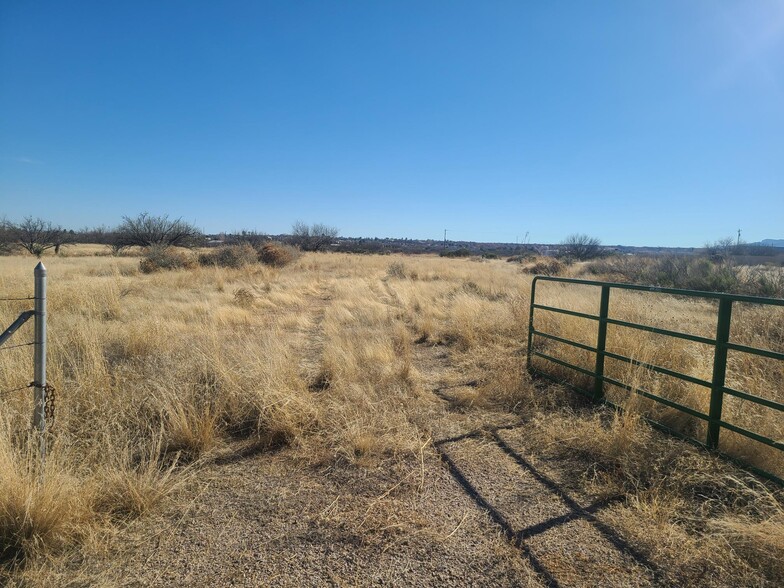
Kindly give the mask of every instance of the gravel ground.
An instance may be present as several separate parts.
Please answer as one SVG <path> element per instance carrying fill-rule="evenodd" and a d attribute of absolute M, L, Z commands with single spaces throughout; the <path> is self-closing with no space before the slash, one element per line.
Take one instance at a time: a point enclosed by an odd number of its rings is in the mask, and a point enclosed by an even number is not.
<path fill-rule="evenodd" d="M 542 585 L 519 551 L 507 542 L 496 527 L 455 482 L 434 454 L 426 459 L 423 479 L 420 465 L 382 467 L 369 471 L 348 467 L 320 469 L 301 467 L 284 451 L 272 456 L 264 455 L 212 468 L 210 482 L 182 520 L 152 541 L 139 541 L 140 546 L 112 568 L 113 583 L 124 586 L 533 586 Z"/>
<path fill-rule="evenodd" d="M 539 466 L 534 466 L 531 458 L 523 454 L 521 450 L 509 447 L 526 465 L 521 465 L 507 454 L 491 436 L 466 439 L 443 445 L 442 449 L 477 493 L 515 533 L 534 564 L 551 583 L 561 586 L 657 586 L 656 573 L 614 529 L 597 522 L 594 517 L 586 514 L 585 509 L 596 503 L 598 511 L 604 504 L 593 501 L 579 502 L 559 485 Z M 506 431 L 507 436 L 519 435 L 521 428 L 512 432 Z"/>

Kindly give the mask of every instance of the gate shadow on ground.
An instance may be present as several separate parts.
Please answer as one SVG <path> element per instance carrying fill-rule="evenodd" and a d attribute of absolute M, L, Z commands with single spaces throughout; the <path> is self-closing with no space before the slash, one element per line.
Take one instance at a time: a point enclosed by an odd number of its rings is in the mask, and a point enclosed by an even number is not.
<path fill-rule="evenodd" d="M 669 585 L 661 571 L 643 554 L 631 545 L 611 526 L 597 519 L 595 515 L 604 509 L 623 500 L 623 495 L 601 500 L 584 507 L 573 498 L 555 481 L 536 468 L 526 459 L 511 447 L 499 436 L 498 432 L 522 427 L 524 423 L 509 425 L 477 430 L 461 435 L 436 441 L 433 445 L 454 478 L 468 495 L 479 507 L 487 512 L 492 520 L 499 526 L 509 541 L 520 550 L 548 587 L 555 588 L 560 586 L 558 580 L 535 555 L 526 543 L 530 539 L 545 532 L 575 520 L 582 519 L 589 523 L 619 552 L 628 556 L 649 572 L 656 585 Z M 499 510 L 488 501 L 467 478 L 444 447 L 463 440 L 483 438 L 492 440 L 498 448 L 522 469 L 530 474 L 550 492 L 559 498 L 570 511 L 566 514 L 551 518 L 543 522 L 520 529 L 515 529 Z"/>

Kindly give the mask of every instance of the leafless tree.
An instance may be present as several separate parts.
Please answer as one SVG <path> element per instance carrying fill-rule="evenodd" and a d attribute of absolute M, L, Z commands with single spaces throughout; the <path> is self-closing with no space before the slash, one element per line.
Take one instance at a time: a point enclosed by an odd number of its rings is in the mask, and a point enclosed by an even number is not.
<path fill-rule="evenodd" d="M 13 224 L 4 216 L 0 218 L 0 254 L 6 254 L 11 252 L 16 246 Z"/>
<path fill-rule="evenodd" d="M 263 245 L 271 240 L 269 236 L 254 229 L 250 230 L 244 229 L 226 236 L 226 241 L 229 243 L 247 243 L 258 250 Z"/>
<path fill-rule="evenodd" d="M 154 246 L 163 247 L 171 246 L 190 247 L 196 246 L 202 242 L 202 236 L 201 231 L 191 224 L 179 218 L 171 220 L 168 215 L 154 216 L 144 212 L 133 218 L 125 216 L 121 224 L 116 228 L 113 248 L 118 251 L 131 246 L 150 247 Z"/>
<path fill-rule="evenodd" d="M 78 241 L 76 233 L 72 230 L 67 230 L 63 229 L 56 237 L 54 241 L 55 241 L 54 251 L 57 256 L 59 254 L 62 246 L 72 244 Z"/>
<path fill-rule="evenodd" d="M 560 252 L 560 256 L 580 261 L 592 259 L 602 255 L 601 243 L 600 239 L 583 234 L 571 234 L 561 243 Z"/>
<path fill-rule="evenodd" d="M 335 238 L 339 235 L 339 229 L 335 227 L 320 223 L 316 223 L 309 225 L 301 221 L 296 221 L 292 227 L 292 241 L 302 249 L 306 251 L 317 251 L 322 250 L 332 243 Z"/>
<path fill-rule="evenodd" d="M 705 251 L 709 256 L 719 258 L 726 258 L 737 248 L 735 240 L 731 237 L 725 237 L 710 243 L 705 243 Z"/>
<path fill-rule="evenodd" d="M 27 217 L 17 225 L 12 225 L 11 231 L 15 237 L 15 241 L 30 253 L 40 258 L 45 250 L 55 248 L 59 253 L 59 249 L 66 241 L 65 231 L 59 226 L 55 226 L 50 222 L 39 218 Z"/>
<path fill-rule="evenodd" d="M 81 243 L 87 243 L 107 245 L 114 243 L 115 237 L 112 229 L 104 225 L 100 225 L 93 227 L 85 227 L 76 232 L 76 240 Z"/>

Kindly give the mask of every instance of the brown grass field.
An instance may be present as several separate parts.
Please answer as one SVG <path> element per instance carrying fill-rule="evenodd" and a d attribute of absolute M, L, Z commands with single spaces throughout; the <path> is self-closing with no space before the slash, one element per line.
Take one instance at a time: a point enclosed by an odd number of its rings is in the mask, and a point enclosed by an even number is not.
<path fill-rule="evenodd" d="M 141 274 L 138 257 L 104 257 L 97 248 L 79 246 L 44 261 L 49 271 L 49 380 L 58 391 L 45 471 L 40 471 L 30 427 L 32 396 L 27 390 L 0 398 L 0 581 L 10 586 L 272 585 L 533 586 L 775 586 L 784 584 L 784 492 L 726 461 L 651 429 L 638 415 L 649 414 L 679 430 L 704 438 L 704 424 L 617 391 L 609 395 L 628 409 L 621 414 L 591 405 L 563 387 L 531 379 L 524 369 L 531 276 L 501 260 L 308 253 L 282 269 L 253 264 L 239 269 L 205 267 Z M 622 293 L 612 300 L 611 316 L 712 337 L 715 330 L 715 305 L 656 294 Z M 710 380 L 711 348 L 618 328 L 608 330 L 608 349 Z M 783 363 L 731 353 L 729 386 L 784 401 Z M 733 341 L 784 351 L 784 314 L 741 304 L 733 319 Z M 608 360 L 608 373 L 707 413 L 708 391 Z M 775 439 L 784 438 L 780 414 L 727 398 L 725 418 Z M 724 431 L 721 449 L 784 478 L 784 455 Z M 31 296 L 33 257 L 0 256 L 0 297 Z M 589 288 L 542 283 L 542 300 L 555 306 L 596 313 L 599 294 Z M 26 384 L 32 379 L 31 347 L 0 351 L 0 391 Z M 539 313 L 536 327 L 591 345 L 597 328 L 583 319 Z M 552 343 L 548 352 L 590 368 L 592 355 Z M 6 327 L 27 305 L 23 302 L 0 302 L 0 322 Z M 10 342 L 30 341 L 33 327 L 28 323 Z"/>

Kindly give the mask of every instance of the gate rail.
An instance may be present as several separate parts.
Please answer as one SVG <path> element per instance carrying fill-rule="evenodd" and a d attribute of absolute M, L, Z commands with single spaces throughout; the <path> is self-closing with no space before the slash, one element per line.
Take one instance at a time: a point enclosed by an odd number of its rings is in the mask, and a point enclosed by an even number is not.
<path fill-rule="evenodd" d="M 529 371 L 557 381 L 553 376 L 533 366 L 532 359 L 538 357 L 593 378 L 593 388 L 589 391 L 570 384 L 570 387 L 596 401 L 620 408 L 604 397 L 604 383 L 611 384 L 707 422 L 707 435 L 704 441 L 683 434 L 646 417 L 647 421 L 658 427 L 713 451 L 718 451 L 720 430 L 726 429 L 784 452 L 784 441 L 770 438 L 722 420 L 722 407 L 724 395 L 730 395 L 784 413 L 784 404 L 728 387 L 725 383 L 728 350 L 732 350 L 777 360 L 784 361 L 784 353 L 730 342 L 730 332 L 733 302 L 742 302 L 772 306 L 784 306 L 784 299 L 769 298 L 627 284 L 545 276 L 535 276 L 532 280 L 529 320 L 527 366 Z M 608 316 L 611 290 L 628 290 L 666 294 L 718 301 L 716 336 L 711 338 L 615 319 Z M 713 346 L 714 352 L 712 380 L 709 381 L 660 366 L 640 361 L 605 349 L 608 325 L 616 325 Z M 618 360 L 710 389 L 710 402 L 708 414 L 627 384 L 604 374 L 605 357 Z M 597 315 L 536 303 L 536 285 L 540 281 L 585 285 L 600 288 L 600 308 Z M 598 322 L 596 347 L 534 329 L 535 310 L 564 314 Z M 594 368 L 590 370 L 534 349 L 535 335 L 596 354 Z M 744 464 L 749 469 L 784 486 L 784 479 L 758 468 Z"/>

